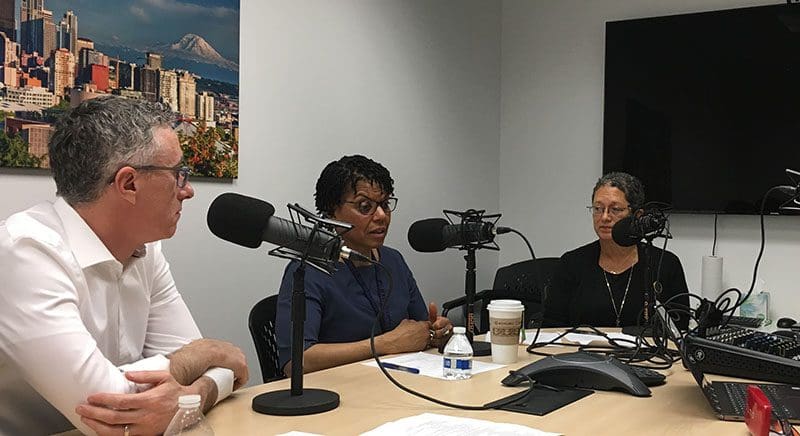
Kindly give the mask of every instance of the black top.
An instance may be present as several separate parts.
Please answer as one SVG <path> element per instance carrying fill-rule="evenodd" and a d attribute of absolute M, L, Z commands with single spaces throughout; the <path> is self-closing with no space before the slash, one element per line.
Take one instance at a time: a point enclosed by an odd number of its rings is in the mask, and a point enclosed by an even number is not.
<path fill-rule="evenodd" d="M 562 326 L 589 325 L 599 327 L 616 326 L 616 314 L 612 303 L 603 269 L 599 266 L 600 246 L 599 240 L 563 254 L 555 271 L 545 307 L 545 325 Z M 618 274 L 605 272 L 617 309 L 621 306 L 626 287 L 630 276 L 630 285 L 620 317 L 620 326 L 636 325 L 643 322 L 644 295 L 647 290 L 645 283 L 645 247 L 640 244 L 638 253 L 639 261 L 629 269 Z M 675 295 L 688 292 L 684 273 L 679 259 L 671 252 L 652 247 L 648 251 L 651 268 L 651 277 L 655 280 L 660 260 L 661 266 L 659 279 L 663 290 L 657 297 L 659 302 L 665 302 Z M 667 309 L 689 306 L 689 295 L 683 295 L 674 299 Z M 676 322 L 677 326 L 683 329 L 688 328 L 688 317 L 682 314 Z"/>

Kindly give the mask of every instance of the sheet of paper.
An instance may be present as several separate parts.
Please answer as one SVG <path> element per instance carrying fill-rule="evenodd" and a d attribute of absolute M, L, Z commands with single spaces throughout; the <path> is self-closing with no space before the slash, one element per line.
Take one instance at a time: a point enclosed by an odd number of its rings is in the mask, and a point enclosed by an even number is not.
<path fill-rule="evenodd" d="M 323 436 L 318 434 L 313 433 L 309 433 L 298 431 L 290 431 L 290 432 L 279 434 L 275 436 Z"/>
<path fill-rule="evenodd" d="M 407 367 L 419 369 L 421 375 L 423 375 L 435 378 L 444 379 L 443 374 L 443 366 L 442 355 L 418 352 L 387 358 L 382 358 L 381 362 L 389 362 Z M 473 360 L 472 375 L 504 367 L 505 365 Z M 377 363 L 373 360 L 361 362 L 368 366 L 377 367 Z M 399 372 L 391 369 L 386 370 Z"/>
<path fill-rule="evenodd" d="M 603 336 L 591 334 L 577 333 L 569 333 L 555 343 L 569 343 L 585 345 L 609 345 L 608 341 Z M 628 341 L 618 341 L 621 346 L 634 347 L 636 338 L 633 336 L 622 333 L 607 333 L 609 338 L 618 339 L 624 339 Z M 537 342 L 541 343 L 546 342 L 550 342 L 564 332 L 546 332 L 540 331 Z M 536 333 L 536 329 L 526 329 L 522 343 L 530 346 Z M 491 332 L 487 332 L 484 339 L 489 342 L 491 341 Z"/>
<path fill-rule="evenodd" d="M 545 343 L 549 342 L 553 340 L 561 334 L 557 333 L 544 332 L 540 331 L 537 339 L 535 340 L 539 343 Z M 526 345 L 530 345 L 536 335 L 536 330 L 525 330 L 525 338 L 523 342 Z M 560 340 L 555 343 L 562 342 Z"/>
<path fill-rule="evenodd" d="M 598 335 L 588 334 L 568 333 L 562 340 L 565 342 L 574 343 L 578 343 L 582 345 L 609 345 L 608 341 L 605 337 Z M 622 346 L 631 347 L 635 346 L 636 337 L 622 333 L 607 333 L 607 337 L 614 339 L 623 339 L 626 341 L 618 341 L 617 344 Z"/>
<path fill-rule="evenodd" d="M 386 423 L 372 430 L 362 434 L 362 436 L 402 435 L 417 436 L 458 436 L 472 434 L 476 435 L 509 436 L 555 436 L 560 433 L 553 433 L 545 432 L 518 424 L 500 423 L 480 419 L 458 417 L 429 413 L 424 413 L 419 415 L 413 416 Z"/>

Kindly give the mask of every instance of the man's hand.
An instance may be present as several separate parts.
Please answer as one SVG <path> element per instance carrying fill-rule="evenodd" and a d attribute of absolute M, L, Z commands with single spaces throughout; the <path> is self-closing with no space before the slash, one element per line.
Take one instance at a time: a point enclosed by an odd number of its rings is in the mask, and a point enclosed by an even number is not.
<path fill-rule="evenodd" d="M 99 435 L 109 435 L 118 436 L 124 434 L 126 425 L 130 435 L 146 435 L 163 433 L 177 410 L 177 402 L 180 395 L 201 393 L 194 387 L 181 386 L 167 371 L 134 371 L 125 373 L 128 379 L 136 383 L 153 385 L 152 389 L 139 393 L 126 394 L 106 393 L 96 393 L 89 396 L 86 403 L 76 407 L 76 411 L 81 417 L 82 421 Z"/>
<path fill-rule="evenodd" d="M 431 302 L 428 307 L 429 315 L 430 329 L 432 333 L 430 337 L 430 346 L 439 348 L 438 347 L 446 343 L 452 333 L 452 324 L 450 320 L 444 317 L 438 315 L 437 307 L 435 303 Z"/>
<path fill-rule="evenodd" d="M 231 369 L 234 373 L 234 390 L 246 384 L 249 376 L 245 354 L 239 348 L 230 343 L 213 339 L 198 339 L 182 347 L 170 356 L 170 371 L 177 382 L 183 385 L 189 385 L 201 376 L 207 370 L 212 367 L 221 367 Z"/>

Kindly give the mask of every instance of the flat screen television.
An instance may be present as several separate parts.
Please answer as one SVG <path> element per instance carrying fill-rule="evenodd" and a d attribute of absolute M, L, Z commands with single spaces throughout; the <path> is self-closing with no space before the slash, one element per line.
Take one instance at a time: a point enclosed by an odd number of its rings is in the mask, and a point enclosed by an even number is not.
<path fill-rule="evenodd" d="M 697 213 L 758 214 L 763 194 L 772 186 L 789 184 L 785 168 L 800 170 L 800 4 L 775 5 L 610 22 L 606 22 L 603 171 L 624 171 L 638 176 L 645 185 L 648 199 L 671 203 L 675 212 Z M 777 194 L 768 204 L 768 211 L 775 212 L 784 198 Z"/>

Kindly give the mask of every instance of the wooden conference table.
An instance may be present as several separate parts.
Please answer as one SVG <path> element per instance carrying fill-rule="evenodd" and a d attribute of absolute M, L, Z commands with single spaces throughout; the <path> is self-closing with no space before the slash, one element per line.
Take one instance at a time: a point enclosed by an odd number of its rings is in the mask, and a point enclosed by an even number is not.
<path fill-rule="evenodd" d="M 292 430 L 327 435 L 353 435 L 370 430 L 384 423 L 426 412 L 525 425 L 541 430 L 572 435 L 638 435 L 645 434 L 674 435 L 749 435 L 744 423 L 721 421 L 717 419 L 691 374 L 680 363 L 663 372 L 667 377 L 667 384 L 651 388 L 652 397 L 641 398 L 618 392 L 600 391 L 544 416 L 539 416 L 495 410 L 485 411 L 471 411 L 448 408 L 411 395 L 398 389 L 377 368 L 355 363 L 305 375 L 303 387 L 328 389 L 339 393 L 341 402 L 338 408 L 321 414 L 290 417 L 264 415 L 251 410 L 252 398 L 260 393 L 290 388 L 289 379 L 242 389 L 218 405 L 207 414 L 216 436 L 235 435 L 268 435 L 284 433 Z M 540 357 L 526 353 L 521 345 L 519 362 L 503 368 L 478 374 L 466 381 L 448 381 L 392 370 L 393 377 L 408 387 L 446 401 L 462 404 L 480 405 L 509 395 L 521 389 L 504 387 L 500 383 L 510 369 L 520 367 Z M 491 357 L 480 357 L 475 360 L 490 361 Z M 562 348 L 566 353 L 574 348 Z"/>

